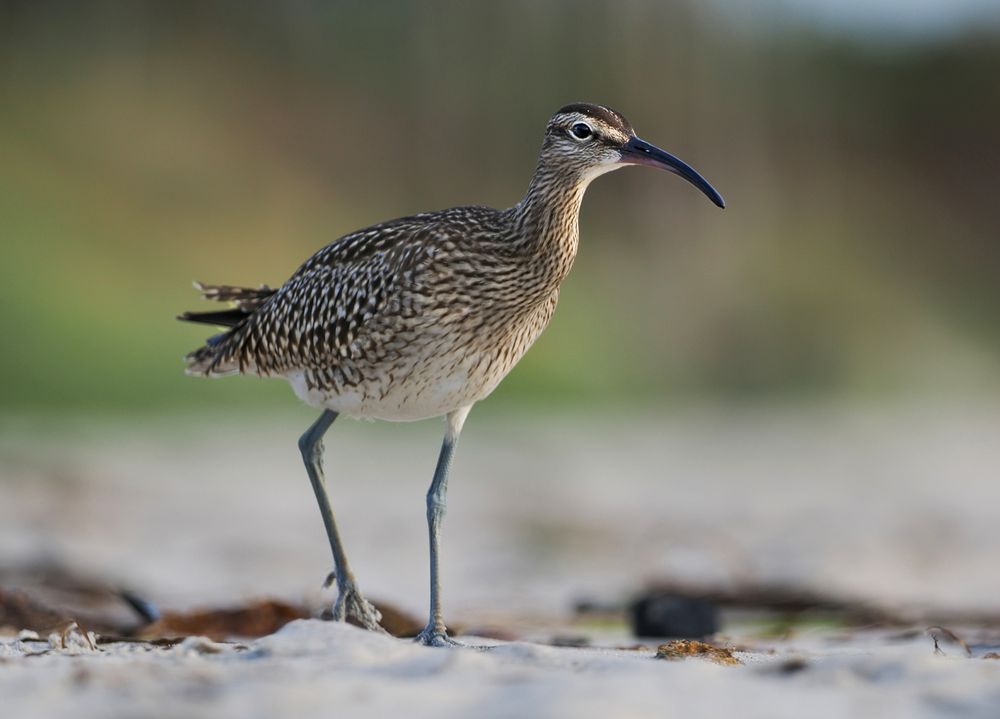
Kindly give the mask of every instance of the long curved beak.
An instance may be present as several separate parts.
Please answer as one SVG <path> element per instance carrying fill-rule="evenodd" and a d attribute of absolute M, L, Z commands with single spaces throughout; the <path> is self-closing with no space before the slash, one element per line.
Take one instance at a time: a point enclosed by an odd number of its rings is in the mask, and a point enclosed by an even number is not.
<path fill-rule="evenodd" d="M 633 135 L 621 150 L 621 163 L 628 164 L 645 165 L 669 171 L 680 176 L 702 191 L 714 204 L 721 208 L 725 209 L 725 202 L 723 198 L 698 172 L 680 159 L 653 145 L 644 141 Z"/>

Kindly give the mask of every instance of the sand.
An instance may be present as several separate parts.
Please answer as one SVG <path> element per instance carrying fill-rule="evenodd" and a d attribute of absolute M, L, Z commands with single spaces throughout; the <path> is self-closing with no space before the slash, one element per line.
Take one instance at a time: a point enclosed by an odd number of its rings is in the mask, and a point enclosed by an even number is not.
<path fill-rule="evenodd" d="M 752 623 L 726 625 L 720 643 L 741 647 L 741 666 L 720 666 L 703 659 L 654 660 L 655 642 L 642 651 L 608 648 L 633 643 L 622 626 L 603 630 L 574 623 L 571 607 L 579 598 L 619 603 L 649 580 L 664 577 L 725 585 L 748 581 L 781 582 L 906 610 L 945 608 L 952 613 L 997 611 L 999 594 L 997 508 L 1000 504 L 1000 412 L 988 406 L 881 410 L 691 411 L 668 416 L 545 417 L 516 422 L 498 415 L 470 419 L 454 468 L 444 539 L 445 609 L 450 622 L 467 627 L 504 627 L 531 641 L 468 640 L 492 649 L 439 650 L 316 620 L 295 621 L 269 637 L 223 643 L 194 638 L 172 647 L 88 643 L 76 632 L 63 639 L 0 637 L 0 712 L 4 716 L 204 716 L 623 717 L 640 716 L 843 717 L 1000 716 L 1000 660 L 983 658 L 1000 647 L 998 626 L 951 626 L 970 642 L 972 656 L 953 643 L 936 652 L 925 627 L 862 630 L 804 625 L 787 636 L 768 636 Z M 296 454 L 295 437 L 310 419 L 304 414 L 270 419 L 119 424 L 66 422 L 44 437 L 28 420 L 7 420 L 0 445 L 0 559 L 6 567 L 51 557 L 115 585 L 132 587 L 165 609 L 182 609 L 270 596 L 319 604 L 331 598 L 318 587 L 329 566 L 320 523 Z M 359 580 L 367 593 L 422 615 L 426 610 L 426 554 L 422 499 L 436 457 L 438 427 L 434 422 L 409 427 L 343 423 L 331 432 L 327 456 L 334 503 Z M 589 635 L 596 646 L 575 649 L 542 644 L 566 629 Z"/>

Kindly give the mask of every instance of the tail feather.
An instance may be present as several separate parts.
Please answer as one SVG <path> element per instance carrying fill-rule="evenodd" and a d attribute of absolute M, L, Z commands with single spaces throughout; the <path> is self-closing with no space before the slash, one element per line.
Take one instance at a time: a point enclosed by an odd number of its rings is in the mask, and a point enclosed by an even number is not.
<path fill-rule="evenodd" d="M 195 286 L 202 294 L 204 299 L 233 303 L 234 307 L 227 310 L 203 312 L 186 312 L 178 316 L 179 320 L 225 327 L 230 328 L 226 331 L 208 338 L 203 346 L 186 355 L 185 359 L 187 363 L 186 372 L 193 375 L 216 376 L 238 373 L 239 367 L 224 365 L 219 361 L 227 348 L 227 344 L 234 334 L 255 311 L 274 294 L 275 290 L 263 285 L 258 288 L 247 288 L 225 285 L 211 285 L 195 282 Z"/>
<path fill-rule="evenodd" d="M 230 310 L 203 312 L 185 312 L 178 316 L 177 319 L 188 322 L 208 324 L 218 326 L 231 327 L 235 327 L 242 323 L 250 314 L 239 308 Z"/>
<path fill-rule="evenodd" d="M 224 302 L 233 302 L 237 308 L 247 310 L 254 310 L 274 294 L 276 290 L 270 288 L 266 285 L 262 285 L 258 288 L 248 288 L 225 285 L 210 285 L 195 281 L 194 286 L 202 293 L 203 299 Z"/>
<path fill-rule="evenodd" d="M 239 373 L 239 369 L 235 364 L 219 362 L 220 356 L 220 349 L 217 342 L 226 338 L 224 334 L 209 339 L 205 345 L 187 354 L 184 359 L 187 363 L 184 373 L 194 376 L 217 377 L 230 375 Z"/>

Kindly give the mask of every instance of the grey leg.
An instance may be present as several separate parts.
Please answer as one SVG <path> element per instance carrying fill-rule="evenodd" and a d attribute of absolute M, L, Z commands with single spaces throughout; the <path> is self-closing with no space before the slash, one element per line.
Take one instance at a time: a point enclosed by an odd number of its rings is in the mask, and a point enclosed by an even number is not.
<path fill-rule="evenodd" d="M 343 621 L 348 617 L 353 617 L 367 629 L 384 632 L 378 623 L 381 617 L 375 607 L 361 596 L 341 542 L 326 489 L 322 463 L 323 447 L 323 436 L 339 415 L 331 410 L 325 410 L 319 418 L 299 439 L 299 447 L 319 506 L 334 559 L 336 581 L 338 589 L 338 598 L 333 608 L 333 620 Z"/>
<path fill-rule="evenodd" d="M 453 454 L 462 426 L 471 406 L 469 406 L 447 415 L 447 428 L 440 452 L 433 480 L 426 497 L 426 503 L 430 551 L 430 609 L 428 623 L 418 636 L 417 641 L 430 646 L 457 645 L 458 643 L 448 638 L 442 615 L 439 570 L 439 554 L 440 525 L 446 510 L 446 497 L 448 478 Z"/>

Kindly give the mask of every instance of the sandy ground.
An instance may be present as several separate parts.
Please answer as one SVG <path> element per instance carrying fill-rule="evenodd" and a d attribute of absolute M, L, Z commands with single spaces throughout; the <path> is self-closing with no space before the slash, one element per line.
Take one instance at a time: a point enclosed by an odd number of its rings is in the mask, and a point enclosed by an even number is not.
<path fill-rule="evenodd" d="M 503 643 L 490 649 L 432 650 L 349 626 L 302 619 L 270 636 L 235 647 L 192 638 L 171 649 L 145 649 L 127 645 L 105 647 L 98 653 L 73 643 L 68 650 L 24 658 L 25 651 L 39 651 L 45 645 L 0 644 L 0 674 L 6 716 L 72 716 L 247 717 L 405 716 L 414 717 L 805 717 L 996 717 L 1000 701 L 1000 661 L 933 655 L 924 641 L 849 642 L 846 646 L 807 637 L 785 646 L 779 655 L 738 654 L 743 666 L 720 666 L 703 660 L 669 661 L 654 659 L 652 652 L 557 648 L 525 643 Z"/>
<path fill-rule="evenodd" d="M 444 533 L 444 597 L 448 621 L 468 627 L 506 627 L 535 640 L 573 627 L 570 606 L 579 599 L 620 602 L 649 580 L 663 577 L 719 584 L 772 580 L 905 609 L 996 612 L 999 608 L 1000 408 L 956 406 L 883 410 L 687 411 L 661 417 L 471 417 L 456 460 Z M 1000 647 L 1000 627 L 962 627 L 973 657 L 954 645 L 937 655 L 926 633 L 805 628 L 782 638 L 765 637 L 750 626 L 725 626 L 723 641 L 744 647 L 743 666 L 652 659 L 653 651 L 559 648 L 524 642 L 502 643 L 491 650 L 433 650 L 327 623 L 303 620 L 259 640 L 224 645 L 196 639 L 168 649 L 115 643 L 93 650 L 77 635 L 50 643 L 5 636 L 0 644 L 0 691 L 6 716 L 285 716 L 419 716 L 719 716 L 1000 716 L 1000 661 L 982 658 Z M 272 596 L 318 603 L 330 598 L 318 588 L 329 562 L 318 515 L 294 443 L 309 418 L 305 413 L 262 421 L 203 418 L 186 422 L 66 423 L 59 426 L 7 419 L 0 442 L 0 562 L 7 567 L 51 557 L 176 609 Z M 367 593 L 422 615 L 427 591 L 423 496 L 436 458 L 439 427 L 433 422 L 409 426 L 344 423 L 333 427 L 327 445 L 328 473 L 338 519 L 360 583 Z M 620 627 L 593 636 L 598 645 L 632 643 Z"/>

